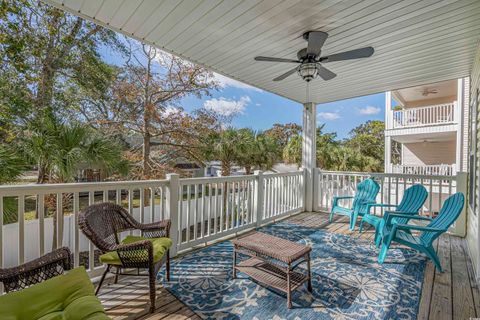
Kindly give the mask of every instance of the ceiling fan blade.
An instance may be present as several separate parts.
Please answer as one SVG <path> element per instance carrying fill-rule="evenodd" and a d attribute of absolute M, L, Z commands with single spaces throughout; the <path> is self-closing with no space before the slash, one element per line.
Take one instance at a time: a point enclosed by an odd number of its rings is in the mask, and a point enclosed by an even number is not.
<path fill-rule="evenodd" d="M 318 70 L 318 74 L 324 81 L 330 80 L 336 77 L 336 74 L 326 68 L 322 66 L 318 66 L 317 68 Z"/>
<path fill-rule="evenodd" d="M 273 81 L 280 81 L 295 73 L 297 71 L 298 67 L 295 67 L 297 68 L 292 69 L 285 73 L 273 79 Z"/>
<path fill-rule="evenodd" d="M 307 54 L 310 55 L 319 55 L 321 51 L 321 49 L 328 36 L 328 34 L 324 32 L 318 31 L 312 31 L 308 33 L 308 39 Z"/>
<path fill-rule="evenodd" d="M 366 58 L 372 56 L 374 52 L 374 48 L 370 47 L 366 47 L 364 48 L 356 49 L 349 51 L 334 54 L 320 58 L 319 62 L 331 62 L 338 61 L 355 59 L 362 58 Z"/>
<path fill-rule="evenodd" d="M 299 63 L 301 62 L 297 60 L 280 58 L 270 57 L 258 56 L 254 58 L 257 61 L 277 62 L 282 62 L 295 63 Z"/>

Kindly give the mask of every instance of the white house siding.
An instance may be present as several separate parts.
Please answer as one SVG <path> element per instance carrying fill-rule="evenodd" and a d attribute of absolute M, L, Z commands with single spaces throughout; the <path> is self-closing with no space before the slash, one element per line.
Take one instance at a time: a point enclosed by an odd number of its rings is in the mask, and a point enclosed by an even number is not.
<path fill-rule="evenodd" d="M 468 142 L 469 136 L 469 125 L 468 127 L 470 117 L 469 116 L 470 92 L 470 78 L 463 78 L 463 89 L 464 87 L 463 96 L 463 119 L 462 123 L 463 127 L 462 152 L 462 160 L 461 171 L 466 172 L 468 171 L 468 162 L 469 146 Z"/>
<path fill-rule="evenodd" d="M 467 242 L 470 254 L 474 267 L 477 278 L 479 278 L 479 269 L 480 265 L 479 256 L 479 241 L 478 210 L 480 203 L 480 196 L 479 198 L 480 187 L 478 178 L 480 173 L 479 167 L 480 149 L 480 140 L 478 135 L 480 132 L 479 118 L 480 112 L 480 106 L 477 105 L 477 118 L 476 122 L 477 132 L 476 146 L 475 147 L 477 155 L 477 162 L 476 167 L 475 182 L 476 206 L 475 212 L 472 212 L 470 208 L 468 209 L 467 226 Z M 480 47 L 479 45 L 475 58 L 470 79 L 471 81 L 471 88 L 470 86 L 471 97 L 474 97 L 476 91 L 480 89 Z"/>
<path fill-rule="evenodd" d="M 455 156 L 455 143 L 454 139 L 449 141 L 430 142 L 408 143 L 402 144 L 402 165 L 425 165 L 448 164 L 454 164 L 456 159 Z"/>
<path fill-rule="evenodd" d="M 452 103 L 457 100 L 455 95 L 452 96 L 437 98 L 426 99 L 411 101 L 406 102 L 404 106 L 406 108 L 416 108 L 420 107 L 437 105 L 446 104 Z"/>

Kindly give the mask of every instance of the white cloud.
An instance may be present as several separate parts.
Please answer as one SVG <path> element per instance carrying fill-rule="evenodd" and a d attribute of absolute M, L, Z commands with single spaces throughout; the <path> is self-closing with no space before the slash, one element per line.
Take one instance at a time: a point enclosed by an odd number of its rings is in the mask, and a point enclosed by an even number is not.
<path fill-rule="evenodd" d="M 379 107 L 371 106 L 367 106 L 362 108 L 357 108 L 359 114 L 364 115 L 374 115 L 379 114 L 381 110 Z"/>
<path fill-rule="evenodd" d="M 241 82 L 227 77 L 220 74 L 214 72 L 213 74 L 215 79 L 218 83 L 221 88 L 232 87 L 240 89 L 257 91 L 258 92 L 262 92 L 264 91 L 260 89 Z"/>
<path fill-rule="evenodd" d="M 204 102 L 204 108 L 215 112 L 221 115 L 229 117 L 237 115 L 243 113 L 246 107 L 251 101 L 250 96 L 243 96 L 238 100 L 228 99 L 223 97 L 210 99 Z"/>
<path fill-rule="evenodd" d="M 340 118 L 340 114 L 337 112 L 320 112 L 319 114 L 318 112 L 318 117 L 322 119 L 331 121 L 336 120 Z"/>
<path fill-rule="evenodd" d="M 185 114 L 185 112 L 180 108 L 170 105 L 165 108 L 163 112 L 163 116 L 166 117 L 172 116 L 176 114 Z"/>

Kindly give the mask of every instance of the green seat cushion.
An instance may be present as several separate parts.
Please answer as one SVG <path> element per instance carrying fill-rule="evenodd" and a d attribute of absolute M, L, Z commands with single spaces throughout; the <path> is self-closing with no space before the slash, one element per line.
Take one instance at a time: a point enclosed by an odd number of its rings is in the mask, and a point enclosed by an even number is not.
<path fill-rule="evenodd" d="M 129 244 L 140 241 L 147 240 L 151 242 L 153 247 L 154 262 L 158 262 L 163 257 L 165 253 L 172 245 L 172 240 L 168 238 L 147 238 L 140 236 L 129 235 L 122 240 L 122 244 Z M 116 251 L 111 251 L 113 252 L 108 252 L 100 256 L 100 262 L 113 265 L 123 265 Z M 142 250 L 139 250 L 139 256 L 142 257 L 147 257 Z"/>
<path fill-rule="evenodd" d="M 62 275 L 50 279 L 22 290 L 0 296 L 0 319 L 9 320 L 42 319 L 40 320 L 72 320 L 95 319 L 111 319 L 105 315 L 104 307 L 94 293 L 94 287 L 85 271 L 84 267 L 78 267 Z"/>

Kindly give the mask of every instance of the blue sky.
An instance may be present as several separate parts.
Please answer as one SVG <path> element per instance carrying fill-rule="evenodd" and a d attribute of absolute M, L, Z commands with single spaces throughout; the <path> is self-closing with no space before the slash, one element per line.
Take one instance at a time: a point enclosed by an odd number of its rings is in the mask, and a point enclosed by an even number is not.
<path fill-rule="evenodd" d="M 221 89 L 212 93 L 212 97 L 205 97 L 201 99 L 190 97 L 183 100 L 180 105 L 188 111 L 206 106 L 221 112 L 237 111 L 232 123 L 235 127 L 248 127 L 258 130 L 268 129 L 275 123 L 286 123 L 293 122 L 301 124 L 302 120 L 302 105 L 285 98 L 263 91 L 224 77 L 220 76 L 218 80 L 222 85 Z M 323 104 L 317 105 L 317 122 L 320 124 L 325 123 L 325 132 L 337 132 L 339 138 L 345 138 L 353 128 L 369 120 L 384 120 L 384 93 L 371 95 Z M 319 78 L 313 81 L 324 81 Z"/>
<path fill-rule="evenodd" d="M 206 96 L 201 98 L 187 97 L 176 103 L 188 112 L 198 108 L 206 107 L 221 113 L 234 114 L 232 125 L 236 127 L 247 127 L 257 130 L 264 130 L 269 128 L 275 123 L 302 123 L 302 105 L 293 101 L 216 74 L 216 79 L 220 86 L 219 90 L 213 91 L 211 96 Z M 353 128 L 369 120 L 384 120 L 384 93 L 372 95 L 317 105 L 317 124 L 325 124 L 325 132 L 336 132 L 340 139 L 346 138 Z M 105 60 L 109 63 L 120 65 L 124 62 L 117 52 L 113 52 L 110 48 L 103 47 L 100 51 Z M 318 78 L 312 81 L 324 81 Z"/>

